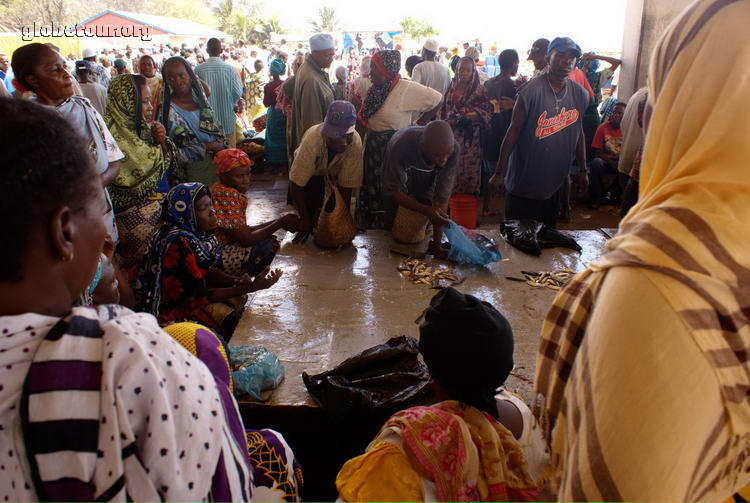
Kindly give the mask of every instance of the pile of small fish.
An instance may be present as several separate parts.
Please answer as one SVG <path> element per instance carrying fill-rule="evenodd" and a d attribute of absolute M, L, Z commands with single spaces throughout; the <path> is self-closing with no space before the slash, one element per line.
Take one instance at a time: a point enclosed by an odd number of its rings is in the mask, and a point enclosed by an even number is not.
<path fill-rule="evenodd" d="M 507 279 L 515 281 L 522 281 L 535 288 L 541 288 L 545 287 L 554 290 L 559 290 L 577 273 L 574 270 L 566 268 L 550 272 L 540 272 L 520 271 L 524 275 L 524 279 L 509 277 Z"/>
<path fill-rule="evenodd" d="M 426 265 L 424 261 L 414 258 L 407 258 L 398 265 L 397 269 L 408 279 L 416 284 L 420 284 L 429 285 L 433 288 L 443 288 L 459 282 L 459 278 L 453 273 L 452 269 L 446 268 L 433 267 Z"/>

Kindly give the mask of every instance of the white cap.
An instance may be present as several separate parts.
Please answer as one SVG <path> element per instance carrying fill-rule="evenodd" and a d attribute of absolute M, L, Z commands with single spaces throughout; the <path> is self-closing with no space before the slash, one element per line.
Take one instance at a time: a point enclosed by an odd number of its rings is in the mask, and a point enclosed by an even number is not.
<path fill-rule="evenodd" d="M 85 58 L 93 57 L 97 54 L 95 50 L 91 48 L 88 48 L 83 50 L 82 57 Z"/>
<path fill-rule="evenodd" d="M 309 40 L 310 47 L 311 51 L 320 51 L 335 48 L 335 43 L 333 38 L 330 34 L 324 33 L 320 33 L 312 36 Z"/>
<path fill-rule="evenodd" d="M 437 52 L 439 48 L 438 42 L 436 40 L 432 39 L 427 39 L 424 44 L 423 47 L 425 49 L 432 52 Z"/>

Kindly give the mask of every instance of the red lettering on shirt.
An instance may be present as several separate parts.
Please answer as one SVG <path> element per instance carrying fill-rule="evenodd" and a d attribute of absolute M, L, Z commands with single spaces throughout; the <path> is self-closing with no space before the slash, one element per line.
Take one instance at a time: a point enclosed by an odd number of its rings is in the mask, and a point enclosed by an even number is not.
<path fill-rule="evenodd" d="M 536 137 L 542 139 L 552 135 L 564 129 L 572 124 L 576 123 L 579 117 L 579 113 L 577 109 L 566 110 L 568 109 L 563 108 L 557 116 L 548 119 L 546 111 L 541 114 L 537 122 L 538 126 L 535 132 Z"/>

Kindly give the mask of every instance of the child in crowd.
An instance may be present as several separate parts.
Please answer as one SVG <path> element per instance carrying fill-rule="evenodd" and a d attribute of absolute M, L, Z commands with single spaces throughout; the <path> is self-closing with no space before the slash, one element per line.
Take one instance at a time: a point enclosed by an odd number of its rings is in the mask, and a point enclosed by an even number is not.
<path fill-rule="evenodd" d="M 235 127 L 236 143 L 240 143 L 246 139 L 252 137 L 255 133 L 250 122 L 247 118 L 246 113 L 246 101 L 242 98 L 240 98 L 234 108 L 236 119 Z"/>
<path fill-rule="evenodd" d="M 152 313 L 163 327 L 178 321 L 190 320 L 204 325 L 221 334 L 228 343 L 244 309 L 247 293 L 269 288 L 278 281 L 282 273 L 279 269 L 271 271 L 269 265 L 274 255 L 263 257 L 253 264 L 258 269 L 253 280 L 246 275 L 229 274 L 219 269 L 224 251 L 214 235 L 219 224 L 212 204 L 208 187 L 200 183 L 184 183 L 171 188 L 166 198 L 164 224 L 154 237 L 136 281 L 137 310 Z"/>
<path fill-rule="evenodd" d="M 219 241 L 225 248 L 223 255 L 224 270 L 232 274 L 246 272 L 252 277 L 270 264 L 280 245 L 273 234 L 280 229 L 296 233 L 299 226 L 299 217 L 294 214 L 287 214 L 278 219 L 248 227 L 247 219 L 248 198 L 246 194 L 251 184 L 251 170 L 252 162 L 246 153 L 239 149 L 225 149 L 216 154 L 213 161 L 219 181 L 210 188 L 211 195 L 218 222 L 217 237 Z M 247 262 L 247 270 L 239 272 L 238 267 Z M 249 252 L 249 262 L 246 256 Z"/>

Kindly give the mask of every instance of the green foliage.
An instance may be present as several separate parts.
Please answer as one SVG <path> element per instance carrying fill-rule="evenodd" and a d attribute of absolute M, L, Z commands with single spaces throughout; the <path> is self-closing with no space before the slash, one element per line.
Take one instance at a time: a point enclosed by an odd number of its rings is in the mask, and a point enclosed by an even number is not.
<path fill-rule="evenodd" d="M 403 32 L 409 35 L 414 39 L 418 40 L 423 38 L 427 38 L 439 35 L 440 31 L 435 28 L 425 19 L 419 20 L 413 17 L 405 17 L 400 23 Z"/>
<path fill-rule="evenodd" d="M 319 20 L 310 20 L 309 23 L 313 28 L 313 32 L 320 33 L 334 33 L 340 31 L 341 27 L 341 23 L 336 17 L 334 8 L 325 6 L 318 10 Z"/>
<path fill-rule="evenodd" d="M 213 8 L 213 11 L 219 23 L 219 30 L 227 32 L 233 23 L 234 11 L 234 7 L 233 0 L 222 0 L 218 5 Z"/>

